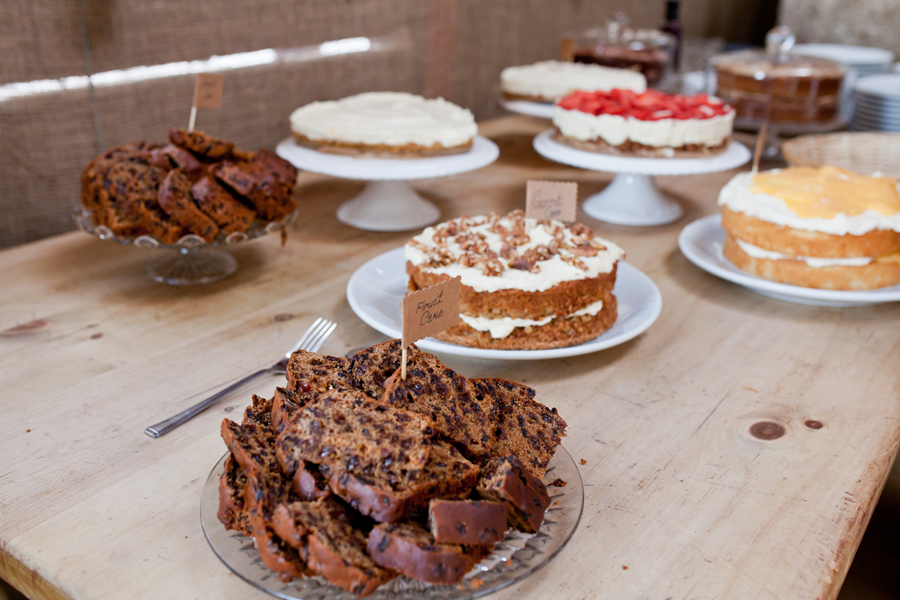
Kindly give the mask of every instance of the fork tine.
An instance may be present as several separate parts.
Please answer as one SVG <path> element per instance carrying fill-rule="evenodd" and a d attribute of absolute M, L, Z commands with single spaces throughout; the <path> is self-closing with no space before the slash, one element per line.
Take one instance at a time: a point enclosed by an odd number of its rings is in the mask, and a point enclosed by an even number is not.
<path fill-rule="evenodd" d="M 312 336 L 307 342 L 303 348 L 311 352 L 314 352 L 320 339 L 322 339 L 323 335 L 327 335 L 326 333 L 332 322 L 325 320 L 322 327 L 320 327 L 315 336 Z"/>
<path fill-rule="evenodd" d="M 310 352 L 317 352 L 328 338 L 333 332 L 336 328 L 337 324 L 331 321 L 330 324 L 322 333 L 320 337 L 311 348 Z"/>
<path fill-rule="evenodd" d="M 324 320 L 324 319 L 320 317 L 308 328 L 298 341 L 286 355 L 289 356 L 298 350 L 306 344 L 307 344 L 310 339 L 318 330 Z"/>

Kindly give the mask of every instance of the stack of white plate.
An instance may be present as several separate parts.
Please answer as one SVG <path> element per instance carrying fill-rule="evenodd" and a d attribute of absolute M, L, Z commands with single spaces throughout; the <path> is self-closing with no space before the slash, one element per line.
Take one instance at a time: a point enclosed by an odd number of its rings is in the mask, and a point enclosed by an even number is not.
<path fill-rule="evenodd" d="M 900 132 L 900 74 L 882 74 L 862 77 L 855 84 L 853 95 L 855 107 L 849 129 L 853 131 L 877 131 Z"/>
<path fill-rule="evenodd" d="M 791 49 L 793 53 L 829 59 L 849 66 L 856 70 L 859 76 L 863 76 L 888 72 L 891 67 L 894 57 L 893 52 L 884 49 L 837 44 L 798 44 Z"/>

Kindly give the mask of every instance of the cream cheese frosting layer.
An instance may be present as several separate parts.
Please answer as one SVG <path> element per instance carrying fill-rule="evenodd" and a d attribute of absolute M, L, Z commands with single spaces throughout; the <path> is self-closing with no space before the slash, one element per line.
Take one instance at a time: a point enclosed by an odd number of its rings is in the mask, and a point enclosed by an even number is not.
<path fill-rule="evenodd" d="M 756 193 L 752 191 L 754 174 L 746 171 L 737 175 L 723 187 L 719 195 L 718 204 L 765 221 L 799 230 L 813 231 L 836 235 L 861 235 L 874 230 L 887 230 L 900 231 L 900 212 L 890 215 L 884 215 L 872 210 L 866 210 L 856 215 L 839 214 L 831 218 L 802 218 L 792 211 L 782 199 L 766 193 Z"/>
<path fill-rule="evenodd" d="M 562 221 L 539 221 L 525 218 L 519 210 L 502 217 L 494 213 L 487 216 L 461 217 L 435 227 L 428 227 L 405 245 L 405 260 L 424 271 L 461 278 L 461 283 L 478 292 L 492 292 L 511 289 L 532 292 L 545 291 L 563 282 L 592 278 L 612 271 L 618 260 L 624 257 L 624 251 L 614 243 L 595 237 L 590 229 L 582 225 L 567 226 Z"/>
<path fill-rule="evenodd" d="M 493 339 L 501 339 L 507 337 L 518 327 L 540 326 L 545 325 L 557 317 L 552 316 L 539 320 L 522 319 L 506 317 L 494 319 L 483 317 L 476 317 L 460 314 L 460 319 L 475 330 L 480 331 L 489 331 Z M 589 315 L 594 317 L 603 307 L 603 301 L 598 301 L 565 317 L 567 318 Z"/>
<path fill-rule="evenodd" d="M 855 267 L 864 266 L 870 264 L 875 259 L 868 257 L 846 258 L 828 258 L 797 256 L 791 256 L 767 250 L 735 238 L 738 245 L 745 253 L 754 258 L 760 259 L 777 260 L 793 260 L 805 262 L 809 267 L 818 268 L 837 266 L 851 266 Z"/>
<path fill-rule="evenodd" d="M 503 91 L 512 94 L 531 96 L 538 96 L 551 100 L 567 95 L 577 90 L 590 91 L 609 91 L 613 89 L 628 89 L 640 94 L 646 90 L 646 79 L 642 73 L 624 69 L 618 69 L 591 64 L 557 61 L 543 61 L 531 65 L 508 67 L 501 72 L 501 84 Z"/>
<path fill-rule="evenodd" d="M 695 144 L 713 147 L 723 143 L 732 133 L 735 111 L 705 119 L 662 119 L 654 121 L 604 114 L 594 115 L 578 110 L 569 110 L 554 106 L 553 122 L 563 135 L 582 141 L 591 141 L 601 139 L 612 146 L 618 146 L 630 140 L 647 146 L 676 148 L 687 145 Z"/>
<path fill-rule="evenodd" d="M 392 146 L 414 144 L 429 147 L 436 145 L 451 147 L 467 144 L 478 133 L 472 112 L 442 99 L 427 99 L 412 94 L 393 92 L 370 92 L 335 101 L 313 102 L 294 111 L 290 117 L 291 126 L 293 131 L 315 141 L 332 141 L 373 145 L 382 144 Z"/>

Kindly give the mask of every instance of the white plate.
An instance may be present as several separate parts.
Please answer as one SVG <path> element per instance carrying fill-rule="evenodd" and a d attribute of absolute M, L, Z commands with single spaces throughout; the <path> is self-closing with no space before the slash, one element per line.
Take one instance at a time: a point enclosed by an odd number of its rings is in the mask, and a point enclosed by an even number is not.
<path fill-rule="evenodd" d="M 709 273 L 746 287 L 756 293 L 788 302 L 818 306 L 839 307 L 862 306 L 887 302 L 900 301 L 900 285 L 868 291 L 836 291 L 807 288 L 774 282 L 751 275 L 738 269 L 723 256 L 722 250 L 725 238 L 725 232 L 721 225 L 721 215 L 711 215 L 692 222 L 683 229 L 679 236 L 679 247 L 684 255 L 694 264 Z"/>
<path fill-rule="evenodd" d="M 465 153 L 434 157 L 393 159 L 389 158 L 369 158 L 339 155 L 321 152 L 297 144 L 293 137 L 285 139 L 276 146 L 276 153 L 300 169 L 347 179 L 368 180 L 406 180 L 446 176 L 471 171 L 489 165 L 499 157 L 499 148 L 490 140 L 481 136 L 474 136 L 472 149 Z"/>
<path fill-rule="evenodd" d="M 552 119 L 554 104 L 520 100 L 507 100 L 502 97 L 499 101 L 500 105 L 506 110 L 520 114 L 541 118 Z"/>
<path fill-rule="evenodd" d="M 545 350 L 495 350 L 471 348 L 427 338 L 415 343 L 423 350 L 470 357 L 515 360 L 528 360 L 557 358 L 591 353 L 624 343 L 642 333 L 658 318 L 662 305 L 662 298 L 658 289 L 651 279 L 635 267 L 620 261 L 614 290 L 618 304 L 618 316 L 614 326 L 597 338 L 577 346 Z M 375 257 L 357 269 L 348 282 L 347 297 L 352 310 L 367 324 L 386 335 L 398 339 L 401 335 L 400 302 L 407 290 L 408 277 L 405 271 L 404 249 L 400 247 Z"/>
<path fill-rule="evenodd" d="M 797 44 L 791 49 L 791 53 L 824 58 L 856 67 L 878 67 L 884 65 L 885 70 L 893 61 L 894 55 L 892 51 L 877 48 L 837 44 L 820 43 L 822 44 Z"/>
<path fill-rule="evenodd" d="M 885 74 L 862 77 L 856 82 L 854 89 L 857 93 L 880 97 L 888 97 L 892 99 L 900 96 L 900 75 L 894 74 Z"/>

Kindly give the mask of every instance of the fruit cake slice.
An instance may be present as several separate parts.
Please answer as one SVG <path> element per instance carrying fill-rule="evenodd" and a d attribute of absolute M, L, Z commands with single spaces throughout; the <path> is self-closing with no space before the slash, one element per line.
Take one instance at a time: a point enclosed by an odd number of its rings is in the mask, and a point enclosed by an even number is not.
<path fill-rule="evenodd" d="M 435 498 L 429 501 L 428 520 L 430 532 L 437 543 L 466 544 L 490 544 L 503 539 L 507 528 L 508 507 L 506 503 L 500 502 L 469 500 L 451 500 Z"/>
<path fill-rule="evenodd" d="M 167 244 L 175 243 L 185 232 L 181 226 L 171 221 L 161 208 L 158 202 L 158 189 L 167 171 L 160 167 L 149 165 L 147 169 L 140 172 L 130 180 L 126 188 L 125 208 L 127 213 L 138 220 L 142 233 L 146 233 L 162 243 Z"/>
<path fill-rule="evenodd" d="M 535 533 L 542 523 L 545 509 L 549 506 L 550 498 L 543 483 L 530 473 L 515 455 L 501 458 L 493 458 L 483 468 L 481 476 L 476 486 L 476 491 L 483 499 L 507 503 L 509 510 L 509 525 L 526 533 Z"/>
<path fill-rule="evenodd" d="M 464 458 L 455 447 L 445 442 L 437 440 L 432 442 L 428 460 L 418 480 L 411 483 L 404 482 L 392 483 L 377 477 L 336 469 L 331 475 L 329 486 L 334 493 L 342 498 L 362 514 L 380 522 L 396 522 L 408 519 L 416 511 L 423 508 L 431 497 L 461 498 L 467 496 L 473 489 L 480 473 L 479 468 Z"/>
<path fill-rule="evenodd" d="M 491 451 L 492 456 L 505 456 L 511 454 L 518 456 L 525 467 L 529 469 L 536 478 L 541 479 L 565 432 L 567 425 L 555 408 L 549 408 L 535 400 L 535 391 L 527 386 L 501 379 L 474 378 L 469 380 L 475 391 L 476 398 L 480 400 L 492 398 L 496 409 L 493 447 Z"/>
<path fill-rule="evenodd" d="M 432 438 L 435 434 L 434 423 L 429 419 L 418 414 L 377 403 L 356 390 L 331 390 L 320 395 L 293 414 L 278 435 L 276 446 L 278 457 L 286 472 L 294 473 L 302 460 L 325 465 L 331 469 L 371 476 L 393 484 L 416 481 L 427 461 Z"/>
<path fill-rule="evenodd" d="M 351 357 L 349 368 L 352 386 L 363 391 L 372 398 L 380 398 L 384 391 L 384 384 L 400 366 L 401 358 L 401 340 L 396 339 L 380 343 L 358 352 Z M 419 352 L 418 348 L 413 343 L 407 350 L 408 359 Z"/>
<path fill-rule="evenodd" d="M 138 235 L 141 230 L 139 217 L 130 213 L 126 210 L 127 198 L 126 192 L 129 182 L 138 174 L 153 167 L 135 159 L 114 163 L 101 172 L 100 179 L 99 202 L 101 209 L 105 212 L 104 223 L 118 236 L 126 237 Z"/>
<path fill-rule="evenodd" d="M 368 553 L 376 563 L 384 567 L 395 570 L 403 574 L 426 582 L 446 585 L 457 584 L 477 561 L 477 555 L 467 554 L 462 546 L 454 544 L 438 544 L 427 530 L 415 522 L 393 524 L 389 523 L 378 524 L 368 535 Z"/>
<path fill-rule="evenodd" d="M 158 193 L 158 202 L 164 212 L 170 216 L 173 221 L 209 242 L 213 241 L 219 233 L 219 227 L 205 214 L 198 208 L 191 195 L 191 180 L 186 171 L 179 169 L 173 169 L 166 175 L 161 184 Z"/>
<path fill-rule="evenodd" d="M 253 535 L 249 523 L 249 516 L 245 508 L 244 493 L 244 488 L 246 484 L 246 479 L 239 465 L 234 459 L 233 455 L 229 455 L 224 466 L 224 471 L 220 477 L 219 488 L 219 508 L 217 514 L 218 518 L 228 530 L 235 530 L 247 536 Z"/>
<path fill-rule="evenodd" d="M 278 507 L 273 526 L 282 537 L 300 544 L 309 569 L 334 584 L 360 596 L 371 594 L 378 586 L 394 577 L 395 573 L 376 564 L 366 551 L 368 537 L 367 532 L 357 527 L 352 514 L 338 502 L 331 498 L 315 502 L 298 502 Z"/>
<path fill-rule="evenodd" d="M 210 175 L 204 175 L 191 186 L 191 195 L 199 208 L 205 213 L 227 234 L 246 231 L 250 226 L 255 216 L 254 211 L 248 208 L 236 199 Z"/>
<path fill-rule="evenodd" d="M 495 409 L 492 396 L 483 395 L 478 397 L 465 378 L 446 366 L 436 356 L 419 351 L 407 359 L 407 379 L 401 379 L 401 371 L 397 370 L 388 380 L 379 402 L 395 407 L 419 413 L 433 419 L 439 434 L 456 443 L 468 458 L 476 460 L 490 455 L 493 440 L 490 434 L 492 425 L 496 418 L 493 413 Z"/>
<path fill-rule="evenodd" d="M 284 424 L 294 412 L 300 409 L 305 402 L 300 395 L 290 390 L 283 388 L 277 387 L 273 399 L 271 414 L 271 420 L 273 429 L 277 433 L 281 431 Z"/>
<path fill-rule="evenodd" d="M 202 156 L 208 159 L 217 161 L 230 157 L 235 147 L 234 143 L 218 139 L 199 131 L 194 131 L 190 132 L 173 126 L 169 131 L 169 141 L 174 144 L 188 150 L 197 155 Z"/>
<path fill-rule="evenodd" d="M 298 350 L 292 354 L 287 367 L 287 388 L 296 394 L 297 399 L 302 404 L 317 397 L 324 392 L 336 389 L 347 389 L 351 387 L 349 370 L 350 362 L 347 358 L 323 355 L 303 350 Z"/>

